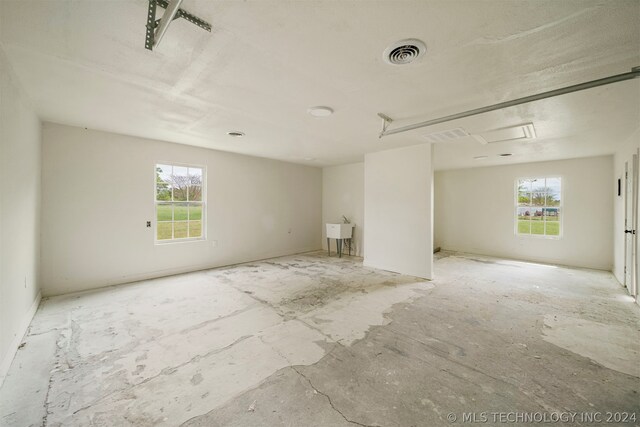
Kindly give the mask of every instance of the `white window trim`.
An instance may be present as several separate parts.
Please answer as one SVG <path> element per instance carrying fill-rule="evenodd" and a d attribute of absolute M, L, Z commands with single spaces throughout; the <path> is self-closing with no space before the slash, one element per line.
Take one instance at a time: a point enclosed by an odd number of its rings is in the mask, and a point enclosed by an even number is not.
<path fill-rule="evenodd" d="M 528 238 L 554 240 L 560 240 L 563 238 L 564 230 L 564 221 L 565 215 L 564 206 L 566 181 L 563 175 L 555 174 L 548 175 L 539 175 L 519 177 L 514 180 L 514 211 L 513 215 L 514 227 L 514 233 L 516 237 L 526 239 Z M 551 235 L 529 234 L 519 233 L 518 230 L 518 197 L 519 193 L 518 188 L 518 182 L 522 180 L 541 179 L 548 179 L 551 178 L 560 178 L 561 183 L 560 188 L 560 204 L 558 207 L 561 213 L 559 224 L 560 229 L 558 236 Z"/>
<path fill-rule="evenodd" d="M 154 214 L 152 224 L 153 224 L 154 244 L 160 246 L 165 245 L 203 241 L 207 240 L 206 231 L 207 233 L 206 220 L 206 208 L 207 204 L 206 200 L 207 174 L 206 166 L 202 165 L 169 161 L 155 161 L 153 165 L 153 208 Z M 202 181 L 201 188 L 202 198 L 201 202 L 202 207 L 201 220 L 202 233 L 200 237 L 173 238 L 169 239 L 158 240 L 157 235 L 157 227 L 159 222 L 169 222 L 173 223 L 177 221 L 157 221 L 157 205 L 163 203 L 167 204 L 180 203 L 190 203 L 187 201 L 173 201 L 169 202 L 157 200 L 157 196 L 156 167 L 161 164 L 181 167 L 194 168 L 198 168 L 202 170 Z"/>

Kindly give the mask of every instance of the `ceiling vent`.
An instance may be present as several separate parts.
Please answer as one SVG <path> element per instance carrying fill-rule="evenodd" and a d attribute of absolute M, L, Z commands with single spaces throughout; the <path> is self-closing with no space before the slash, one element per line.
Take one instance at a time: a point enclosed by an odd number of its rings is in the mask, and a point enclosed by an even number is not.
<path fill-rule="evenodd" d="M 426 46 L 422 41 L 415 39 L 404 39 L 393 44 L 386 49 L 383 54 L 383 59 L 388 63 L 392 65 L 405 65 L 415 61 L 421 57 L 426 51 Z"/>
<path fill-rule="evenodd" d="M 496 129 L 472 135 L 474 138 L 483 144 L 487 144 L 500 142 L 526 140 L 530 140 L 536 138 L 536 134 L 534 126 L 531 122 L 525 124 L 519 125 Z"/>
<path fill-rule="evenodd" d="M 423 136 L 428 142 L 432 143 L 436 143 L 451 142 L 471 135 L 462 128 L 456 128 L 452 129 L 443 131 L 429 134 Z"/>

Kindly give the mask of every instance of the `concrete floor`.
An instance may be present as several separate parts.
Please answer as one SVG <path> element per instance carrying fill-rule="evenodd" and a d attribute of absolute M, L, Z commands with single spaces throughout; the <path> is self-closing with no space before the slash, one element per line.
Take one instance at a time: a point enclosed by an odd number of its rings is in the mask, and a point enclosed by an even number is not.
<path fill-rule="evenodd" d="M 465 413 L 489 418 L 485 425 L 507 424 L 504 413 L 552 414 L 581 414 L 569 422 L 552 425 L 591 425 L 584 416 L 603 414 L 594 425 L 604 425 L 606 413 L 635 413 L 636 420 L 617 425 L 640 425 L 640 308 L 632 302 L 610 273 L 548 266 L 449 253 L 440 254 L 435 264 L 437 279 L 433 282 L 362 267 L 361 259 L 328 257 L 319 252 L 152 280 L 48 299 L 42 303 L 0 393 L 0 421 L 2 426 L 150 426 L 154 425 L 180 426 L 428 426 L 449 425 L 453 413 L 457 424 L 463 424 Z"/>

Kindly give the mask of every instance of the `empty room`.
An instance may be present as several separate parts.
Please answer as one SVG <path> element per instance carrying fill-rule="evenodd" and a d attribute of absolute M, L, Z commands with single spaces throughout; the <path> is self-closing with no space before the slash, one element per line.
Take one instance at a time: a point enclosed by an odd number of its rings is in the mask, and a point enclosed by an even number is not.
<path fill-rule="evenodd" d="M 640 426 L 640 327 L 638 218 L 640 205 L 640 1 L 634 0 L 0 0 L 0 426 L 412 426 L 487 425 Z"/>

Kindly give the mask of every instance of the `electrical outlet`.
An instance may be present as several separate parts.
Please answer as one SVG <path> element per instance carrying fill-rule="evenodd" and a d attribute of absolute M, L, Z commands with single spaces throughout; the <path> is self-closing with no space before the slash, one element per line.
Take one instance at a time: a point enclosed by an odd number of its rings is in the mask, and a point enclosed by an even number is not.
<path fill-rule="evenodd" d="M 149 228 L 151 227 L 151 221 L 147 221 L 146 223 L 146 227 Z"/>
<path fill-rule="evenodd" d="M 217 247 L 218 241 L 216 240 L 212 240 L 212 245 L 213 247 Z"/>

